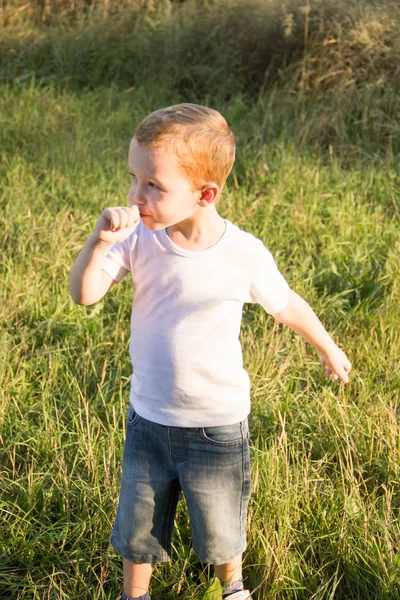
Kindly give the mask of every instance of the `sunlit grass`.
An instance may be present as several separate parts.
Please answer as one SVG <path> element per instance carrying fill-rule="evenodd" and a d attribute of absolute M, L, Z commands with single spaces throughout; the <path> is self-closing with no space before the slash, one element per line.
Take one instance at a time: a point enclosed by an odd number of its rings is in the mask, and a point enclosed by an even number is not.
<path fill-rule="evenodd" d="M 399 107 L 395 69 L 392 73 L 393 86 L 370 83 L 348 86 L 343 78 L 323 93 L 310 75 L 302 89 L 293 70 L 282 72 L 282 84 L 266 84 L 246 95 L 233 67 L 227 85 L 208 89 L 181 83 L 180 74 L 168 84 L 141 81 L 132 87 L 95 79 L 110 57 L 99 51 L 97 64 L 88 62 L 85 84 L 67 80 L 69 43 L 60 34 L 59 45 L 65 68 L 55 75 L 53 55 L 19 53 L 15 63 L 4 66 L 0 100 L 0 265 L 1 526 L 0 597 L 11 600 L 118 599 L 122 585 L 121 561 L 108 543 L 118 499 L 123 438 L 131 369 L 128 354 L 132 292 L 127 282 L 113 289 L 99 304 L 88 308 L 75 306 L 68 293 L 68 278 L 72 263 L 104 206 L 125 203 L 129 180 L 126 169 L 127 147 L 136 125 L 146 113 L 163 105 L 186 100 L 198 100 L 220 109 L 233 127 L 238 143 L 238 158 L 219 206 L 222 215 L 263 240 L 273 253 L 290 286 L 307 299 L 354 364 L 349 386 L 327 382 L 315 352 L 293 333 L 272 321 L 259 306 L 245 305 L 241 337 L 245 364 L 252 381 L 252 412 L 250 416 L 253 485 L 244 573 L 255 600 L 373 600 L 395 600 L 400 596 L 399 555 L 400 458 L 399 425 L 400 354 L 399 257 L 400 244 Z M 183 501 L 177 512 L 173 562 L 157 567 L 152 584 L 152 598 L 218 598 L 219 589 L 210 569 L 196 558 L 191 547 L 190 525 Z M 29 75 L 17 83 L 10 80 L 22 73 Z"/>
<path fill-rule="evenodd" d="M 399 226 L 396 161 L 377 156 L 368 168 L 363 157 L 336 158 L 293 143 L 288 129 L 262 143 L 250 135 L 247 123 L 256 131 L 261 105 L 248 107 L 238 98 L 224 109 L 243 145 L 220 207 L 221 214 L 258 236 L 270 247 L 292 287 L 308 299 L 355 365 L 350 385 L 345 388 L 325 381 L 315 353 L 288 330 L 273 324 L 260 307 L 246 306 L 242 334 L 245 362 L 253 383 L 251 424 L 254 492 L 250 508 L 249 546 L 245 559 L 245 573 L 256 598 L 395 598 L 398 590 L 399 429 L 397 420 L 399 377 L 398 231 Z M 99 91 L 81 95 L 31 88 L 3 88 L 2 173 L 2 277 L 1 298 L 2 334 L 1 357 L 3 551 L 2 556 L 2 598 L 117 598 L 121 584 L 120 560 L 108 544 L 118 495 L 124 421 L 127 408 L 130 368 L 127 349 L 131 292 L 127 284 L 120 286 L 93 308 L 76 307 L 69 296 L 67 283 L 70 267 L 102 206 L 125 202 L 128 180 L 125 169 L 126 150 L 137 116 L 131 117 L 136 94 Z M 190 529 L 184 504 L 180 504 L 172 565 L 157 568 L 153 584 L 154 597 L 202 597 L 212 573 L 190 551 Z M 265 98 L 272 122 L 281 109 Z"/>

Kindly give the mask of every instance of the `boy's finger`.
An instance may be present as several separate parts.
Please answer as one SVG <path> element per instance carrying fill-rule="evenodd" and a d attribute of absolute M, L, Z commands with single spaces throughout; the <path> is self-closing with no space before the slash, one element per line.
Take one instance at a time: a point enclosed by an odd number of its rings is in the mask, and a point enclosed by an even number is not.
<path fill-rule="evenodd" d="M 129 206 L 126 210 L 128 217 L 128 222 L 126 226 L 129 227 L 134 227 L 137 222 L 139 221 L 140 217 L 140 216 L 139 212 L 136 206 L 131 208 Z M 133 210 L 134 207 L 137 210 Z"/>
<path fill-rule="evenodd" d="M 329 368 L 327 368 L 326 371 L 326 376 L 330 378 L 332 381 L 336 381 L 339 379 L 345 383 L 349 383 L 349 378 L 347 374 L 344 370 L 341 372 L 336 372 Z"/>
<path fill-rule="evenodd" d="M 350 362 L 346 356 L 346 359 L 344 363 L 342 368 L 342 372 L 340 376 L 340 378 L 344 383 L 348 383 L 349 381 L 348 373 L 351 371 L 352 367 L 351 363 Z"/>
<path fill-rule="evenodd" d="M 109 228 L 111 231 L 115 231 L 118 227 L 119 223 L 119 218 L 118 214 L 116 210 L 112 208 L 107 208 L 103 211 L 103 215 L 105 219 L 109 222 Z"/>
<path fill-rule="evenodd" d="M 134 219 L 137 220 L 140 218 L 140 213 L 138 207 L 135 205 L 127 207 L 127 209 L 130 215 L 133 215 Z"/>
<path fill-rule="evenodd" d="M 109 209 L 107 209 L 105 216 L 106 218 L 109 222 L 109 227 L 111 231 L 115 231 L 117 228 L 119 224 L 119 218 L 118 214 L 115 210 Z"/>
<path fill-rule="evenodd" d="M 342 372 L 338 374 L 336 373 L 335 372 L 336 377 L 336 381 L 338 379 L 340 379 L 342 382 L 347 383 L 349 382 L 349 378 L 347 374 L 343 369 Z"/>
<path fill-rule="evenodd" d="M 122 229 L 128 226 L 129 217 L 127 213 L 124 208 L 118 210 L 119 221 L 119 225 L 118 229 Z"/>

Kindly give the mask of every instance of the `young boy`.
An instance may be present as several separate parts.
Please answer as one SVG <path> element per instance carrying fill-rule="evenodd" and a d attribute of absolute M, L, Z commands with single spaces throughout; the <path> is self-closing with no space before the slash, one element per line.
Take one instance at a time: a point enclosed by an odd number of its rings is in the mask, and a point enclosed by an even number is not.
<path fill-rule="evenodd" d="M 216 205 L 234 161 L 236 142 L 225 120 L 217 111 L 196 104 L 182 104 L 155 111 L 141 122 L 130 145 L 128 166 L 132 179 L 128 196 L 129 206 L 105 208 L 72 269 L 69 288 L 75 303 L 91 306 L 130 271 L 134 289 L 130 351 L 133 369 L 119 503 L 111 539 L 112 546 L 123 558 L 124 588 L 122 599 L 149 600 L 149 585 L 153 564 L 169 560 L 174 517 L 179 496 L 182 489 L 191 521 L 194 551 L 203 562 L 213 564 L 223 587 L 223 597 L 232 600 L 251 599 L 250 592 L 243 589 L 241 563 L 246 544 L 246 518 L 251 489 L 247 415 L 250 411 L 249 377 L 243 367 L 239 336 L 243 303 L 258 302 L 278 321 L 291 327 L 316 348 L 331 378 L 347 382 L 351 364 L 326 331 L 308 304 L 290 289 L 263 243 L 218 215 Z"/>

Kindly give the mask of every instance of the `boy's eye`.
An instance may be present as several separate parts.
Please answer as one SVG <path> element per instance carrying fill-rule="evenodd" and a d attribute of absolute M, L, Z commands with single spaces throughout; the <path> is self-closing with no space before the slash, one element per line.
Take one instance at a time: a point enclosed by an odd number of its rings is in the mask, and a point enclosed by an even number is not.
<path fill-rule="evenodd" d="M 159 189 L 159 188 L 154 182 L 150 182 L 148 183 L 149 187 L 153 187 L 154 188 Z"/>

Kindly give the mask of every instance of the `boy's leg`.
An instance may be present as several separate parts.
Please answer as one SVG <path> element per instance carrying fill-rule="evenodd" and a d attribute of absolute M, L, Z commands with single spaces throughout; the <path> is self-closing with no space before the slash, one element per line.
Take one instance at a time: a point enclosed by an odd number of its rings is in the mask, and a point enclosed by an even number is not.
<path fill-rule="evenodd" d="M 169 559 L 171 548 L 171 539 L 175 514 L 180 492 L 180 486 L 175 473 L 170 464 L 168 436 L 168 428 L 146 420 L 138 415 L 130 404 L 128 416 L 122 467 L 121 487 L 117 512 L 111 537 L 111 544 L 118 554 L 123 558 L 124 590 L 123 598 L 149 598 L 148 589 L 154 563 L 165 562 Z"/>
<path fill-rule="evenodd" d="M 193 550 L 202 562 L 214 565 L 215 573 L 223 584 L 223 597 L 238 600 L 251 599 L 250 593 L 243 589 L 241 561 L 246 545 L 247 508 L 251 493 L 251 478 L 248 424 L 247 419 L 233 425 L 204 427 L 188 431 L 186 460 L 178 464 L 180 483 L 184 493 L 192 526 Z"/>
<path fill-rule="evenodd" d="M 152 564 L 147 563 L 137 564 L 123 558 L 124 588 L 125 595 L 131 598 L 137 598 L 146 594 L 149 589 L 149 584 L 153 569 Z"/>
<path fill-rule="evenodd" d="M 242 578 L 242 554 L 231 561 L 223 564 L 218 565 L 214 565 L 215 572 L 220 581 L 226 583 L 232 583 L 237 581 Z"/>
<path fill-rule="evenodd" d="M 241 554 L 231 561 L 218 565 L 214 565 L 215 572 L 220 581 L 223 588 L 223 598 L 229 598 L 229 596 L 241 591 L 244 590 L 242 574 L 242 554 Z"/>

